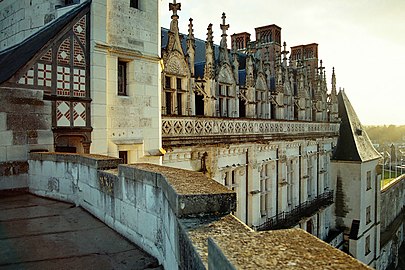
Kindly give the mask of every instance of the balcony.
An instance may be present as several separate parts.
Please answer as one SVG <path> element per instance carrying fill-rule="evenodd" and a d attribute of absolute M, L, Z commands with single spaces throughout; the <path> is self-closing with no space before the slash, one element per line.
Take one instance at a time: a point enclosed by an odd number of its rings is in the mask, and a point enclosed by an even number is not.
<path fill-rule="evenodd" d="M 177 116 L 162 116 L 162 131 L 163 143 L 166 145 L 183 145 L 211 143 L 222 143 L 243 142 L 263 140 L 268 140 L 280 138 L 287 139 L 312 138 L 328 136 L 338 136 L 339 132 L 339 123 L 320 122 L 291 121 L 268 119 L 227 118 L 203 117 Z"/>
<path fill-rule="evenodd" d="M 294 208 L 290 211 L 286 212 L 282 212 L 275 216 L 268 218 L 266 222 L 258 226 L 255 226 L 254 229 L 258 231 L 265 231 L 270 230 L 285 229 L 293 227 L 296 225 L 304 218 L 313 216 L 320 209 L 326 207 L 330 205 L 334 202 L 333 190 L 329 190 L 315 197 L 313 200 L 304 202 Z"/>

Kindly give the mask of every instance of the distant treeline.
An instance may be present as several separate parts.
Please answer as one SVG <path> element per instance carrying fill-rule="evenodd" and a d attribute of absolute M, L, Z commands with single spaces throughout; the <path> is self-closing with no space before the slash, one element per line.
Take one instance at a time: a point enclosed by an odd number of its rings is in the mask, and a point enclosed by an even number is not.
<path fill-rule="evenodd" d="M 383 144 L 392 143 L 400 143 L 405 142 L 405 125 L 399 126 L 391 125 L 387 125 L 389 126 L 383 125 L 385 126 L 365 126 L 366 131 L 368 135 L 373 143 Z"/>

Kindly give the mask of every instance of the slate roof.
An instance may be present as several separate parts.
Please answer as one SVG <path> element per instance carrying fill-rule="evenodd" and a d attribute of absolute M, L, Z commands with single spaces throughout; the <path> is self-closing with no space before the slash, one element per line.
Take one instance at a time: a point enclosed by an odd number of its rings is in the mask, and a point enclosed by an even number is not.
<path fill-rule="evenodd" d="M 336 148 L 333 154 L 333 160 L 347 161 L 364 162 L 376 159 L 381 158 L 380 154 L 374 148 L 367 134 L 355 112 L 349 100 L 344 91 L 340 91 L 338 95 L 339 115 L 341 119 L 340 130 L 340 136 L 339 136 Z"/>
<path fill-rule="evenodd" d="M 89 8 L 92 0 L 89 0 L 71 10 L 62 16 L 52 21 L 41 29 L 21 42 L 0 52 L 0 84 L 8 80 L 21 68 L 36 55 L 37 52 L 44 46 L 84 9 Z"/>

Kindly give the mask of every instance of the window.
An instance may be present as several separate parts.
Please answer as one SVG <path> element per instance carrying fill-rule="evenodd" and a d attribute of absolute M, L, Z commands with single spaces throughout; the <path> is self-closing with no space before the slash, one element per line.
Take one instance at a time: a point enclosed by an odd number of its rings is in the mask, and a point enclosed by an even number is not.
<path fill-rule="evenodd" d="M 371 221 L 371 206 L 368 206 L 366 209 L 366 224 L 369 224 Z"/>
<path fill-rule="evenodd" d="M 130 0 L 130 7 L 134 8 L 139 9 L 139 0 Z"/>
<path fill-rule="evenodd" d="M 233 98 L 231 95 L 230 86 L 226 85 L 219 85 L 219 116 L 222 117 L 231 117 L 231 98 Z"/>
<path fill-rule="evenodd" d="M 261 171 L 260 176 L 260 195 L 261 202 L 260 206 L 261 216 L 263 217 L 270 213 L 270 187 L 269 168 L 269 164 L 264 164 Z"/>
<path fill-rule="evenodd" d="M 234 170 L 226 172 L 225 171 L 224 178 L 224 184 L 227 188 L 232 190 L 235 191 L 237 186 L 236 177 L 236 171 Z"/>
<path fill-rule="evenodd" d="M 371 171 L 367 171 L 367 190 L 370 190 L 372 185 L 371 182 Z"/>
<path fill-rule="evenodd" d="M 164 76 L 164 94 L 162 103 L 167 107 L 162 107 L 162 111 L 167 115 L 175 114 L 180 115 L 184 115 L 187 110 L 187 105 L 185 100 L 186 98 L 186 90 L 183 89 L 188 87 L 184 83 L 184 78 L 178 78 L 174 76 Z"/>
<path fill-rule="evenodd" d="M 123 164 L 127 164 L 128 162 L 128 152 L 126 151 L 119 151 L 119 158 L 122 159 Z"/>
<path fill-rule="evenodd" d="M 177 114 L 179 115 L 183 115 L 182 102 L 183 102 L 182 99 L 182 93 L 177 93 Z"/>
<path fill-rule="evenodd" d="M 118 61 L 118 95 L 125 96 L 127 95 L 127 63 L 123 61 Z"/>
<path fill-rule="evenodd" d="M 176 89 L 178 90 L 182 90 L 182 82 L 181 78 L 177 78 L 176 81 Z"/>
<path fill-rule="evenodd" d="M 292 205 L 293 189 L 292 184 L 293 186 L 293 165 L 294 165 L 292 160 L 288 163 L 287 164 L 287 184 L 288 182 L 287 189 L 287 201 L 288 205 Z"/>
<path fill-rule="evenodd" d="M 367 236 L 365 242 L 365 255 L 367 255 L 371 252 L 370 249 L 370 236 Z"/>
<path fill-rule="evenodd" d="M 311 198 L 312 192 L 312 173 L 313 169 L 312 158 L 311 156 L 308 156 L 307 165 L 307 177 L 308 175 L 307 184 L 307 197 L 310 198 Z"/>
<path fill-rule="evenodd" d="M 172 93 L 170 92 L 165 92 L 166 96 L 165 94 L 166 108 L 166 115 L 171 115 L 172 113 Z"/>
<path fill-rule="evenodd" d="M 165 88 L 167 89 L 171 89 L 171 77 L 167 76 L 165 76 Z"/>

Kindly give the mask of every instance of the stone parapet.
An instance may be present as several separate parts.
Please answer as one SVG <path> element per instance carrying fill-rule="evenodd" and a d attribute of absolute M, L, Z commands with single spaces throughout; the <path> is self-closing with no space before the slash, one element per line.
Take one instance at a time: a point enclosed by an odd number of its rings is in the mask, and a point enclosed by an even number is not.
<path fill-rule="evenodd" d="M 138 181 L 142 181 L 151 185 L 162 189 L 172 209 L 177 217 L 182 217 L 226 214 L 236 210 L 236 194 L 214 180 L 201 173 L 174 168 L 161 166 L 153 164 L 134 164 L 132 165 L 121 165 L 119 171 L 120 176 L 130 179 L 135 179 Z"/>
<path fill-rule="evenodd" d="M 268 232 L 254 232 L 230 213 L 235 210 L 236 194 L 201 173 L 148 164 L 133 164 L 127 165 L 119 164 L 121 159 L 96 155 L 85 155 L 58 153 L 31 153 L 29 163 L 29 188 L 32 193 L 43 196 L 71 202 L 81 206 L 115 230 L 158 259 L 165 269 L 204 269 L 208 267 L 214 269 L 298 269 L 322 268 L 335 269 L 368 269 L 368 267 L 337 250 L 313 236 L 301 230 L 284 230 Z"/>
<path fill-rule="evenodd" d="M 112 168 L 117 168 L 118 164 L 122 164 L 122 160 L 118 158 L 110 157 L 102 155 L 92 154 L 85 154 L 67 153 L 45 152 L 34 152 L 30 154 L 30 160 L 60 162 L 75 163 L 91 167 L 97 169 L 104 170 Z"/>
<path fill-rule="evenodd" d="M 284 121 L 269 119 L 251 119 L 229 118 L 201 117 L 189 117 L 183 116 L 179 117 L 173 116 L 162 116 L 162 136 L 164 145 L 176 145 L 210 143 L 253 141 L 271 139 L 277 138 L 281 136 L 285 139 L 286 137 L 299 138 L 334 136 L 339 136 L 339 123 L 291 121 Z"/>
<path fill-rule="evenodd" d="M 300 229 L 292 229 L 261 232 L 256 232 L 247 227 L 231 214 L 227 216 L 203 220 L 201 219 L 189 219 L 183 221 L 193 244 L 200 255 L 205 265 L 210 269 L 371 269 L 369 267 L 326 243 L 312 235 Z"/>

